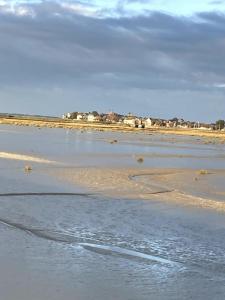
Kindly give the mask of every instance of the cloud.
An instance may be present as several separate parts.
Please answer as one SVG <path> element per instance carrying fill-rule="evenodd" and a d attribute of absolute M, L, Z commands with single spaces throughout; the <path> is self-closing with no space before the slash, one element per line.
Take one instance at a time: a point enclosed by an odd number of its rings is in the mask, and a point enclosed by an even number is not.
<path fill-rule="evenodd" d="M 222 0 L 213 0 L 215 1 L 210 1 L 209 4 L 212 5 L 219 5 L 224 4 L 224 1 Z"/>
<path fill-rule="evenodd" d="M 97 8 L 79 3 L 74 3 L 63 2 L 59 4 L 62 6 L 61 7 L 72 12 L 86 16 L 96 16 L 97 18 L 98 12 Z"/>
<path fill-rule="evenodd" d="M 212 14 L 199 14 L 200 21 L 196 22 L 191 19 L 174 17 L 160 13 L 153 13 L 147 16 L 142 16 L 131 18 L 98 18 L 94 16 L 84 16 L 81 8 L 68 6 L 64 3 L 60 4 L 47 3 L 20 9 L 21 13 L 13 15 L 2 13 L 0 22 L 1 28 L 0 37 L 3 42 L 0 46 L 0 58 L 5 72 L 1 73 L 2 81 L 7 78 L 16 81 L 33 81 L 88 80 L 96 84 L 108 74 L 114 74 L 114 77 L 109 80 L 116 85 L 129 85 L 129 81 L 133 85 L 149 88 L 167 88 L 182 89 L 186 86 L 188 88 L 203 88 L 207 84 L 221 81 L 224 76 L 225 63 L 223 59 L 225 43 L 224 37 L 225 31 L 224 27 L 225 19 L 224 15 Z M 25 12 L 32 8 L 34 18 L 30 18 Z"/>
<path fill-rule="evenodd" d="M 187 91 L 199 97 L 216 91 L 223 92 L 220 85 L 215 83 L 224 82 L 225 63 L 224 59 L 225 45 L 225 15 L 216 13 L 202 13 L 193 18 L 173 16 L 157 12 L 153 12 L 138 16 L 105 17 L 95 7 L 79 2 L 71 4 L 67 1 L 61 2 L 46 1 L 41 3 L 31 4 L 18 4 L 15 10 L 10 10 L 6 4 L 0 7 L 0 63 L 1 67 L 0 78 L 0 88 L 7 89 L 23 88 L 31 91 L 32 89 L 51 90 L 57 89 L 75 91 L 90 91 L 91 96 L 93 90 L 103 93 L 110 91 L 109 100 L 116 96 L 116 92 L 125 95 L 124 91 L 131 96 L 133 89 L 138 98 L 138 93 L 146 99 L 148 93 L 155 96 L 158 90 L 159 97 L 164 97 L 166 92 L 171 93 L 179 93 Z"/>
<path fill-rule="evenodd" d="M 215 83 L 214 86 L 218 88 L 225 88 L 225 83 Z"/>

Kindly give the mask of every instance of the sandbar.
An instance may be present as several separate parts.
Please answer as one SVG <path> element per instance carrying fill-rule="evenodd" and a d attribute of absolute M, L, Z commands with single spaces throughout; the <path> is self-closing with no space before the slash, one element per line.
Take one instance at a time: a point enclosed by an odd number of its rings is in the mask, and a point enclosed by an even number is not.
<path fill-rule="evenodd" d="M 62 180 L 79 185 L 86 188 L 93 193 L 100 194 L 104 196 L 117 199 L 154 200 L 181 205 L 189 206 L 193 206 L 225 212 L 225 188 L 223 182 L 225 182 L 225 170 L 209 170 L 203 174 L 200 170 L 182 169 L 161 169 L 139 168 L 106 168 L 88 167 L 86 168 L 63 168 L 52 171 L 49 168 L 48 172 Z"/>

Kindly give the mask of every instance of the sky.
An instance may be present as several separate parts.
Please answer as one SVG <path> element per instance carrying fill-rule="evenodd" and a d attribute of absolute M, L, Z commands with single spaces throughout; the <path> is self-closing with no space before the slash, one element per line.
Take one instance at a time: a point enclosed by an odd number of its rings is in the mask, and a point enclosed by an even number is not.
<path fill-rule="evenodd" d="M 52 115 L 61 115 L 65 112 L 74 111 L 94 111 L 105 112 L 114 111 L 125 114 L 129 112 L 137 115 L 167 118 L 179 117 L 190 120 L 210 122 L 225 118 L 225 0 L 115 0 L 108 1 L 98 0 L 54 0 L 44 1 L 0 0 L 0 112 Z"/>

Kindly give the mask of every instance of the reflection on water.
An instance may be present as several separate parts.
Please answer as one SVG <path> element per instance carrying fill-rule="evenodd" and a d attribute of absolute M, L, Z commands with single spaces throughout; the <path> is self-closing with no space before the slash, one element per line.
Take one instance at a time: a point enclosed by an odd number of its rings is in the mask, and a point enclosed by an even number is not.
<path fill-rule="evenodd" d="M 88 194 L 83 190 L 67 185 L 61 185 L 56 181 L 36 172 L 27 175 L 23 170 L 24 162 L 0 160 L 0 234 L 1 238 L 0 249 L 0 284 L 1 298 L 5 300 L 21 299 L 26 300 L 62 300 L 117 299 L 121 300 L 176 299 L 224 299 L 225 291 L 225 219 L 223 214 L 200 209 L 183 208 L 151 201 L 108 199 Z M 136 164 L 133 154 L 153 151 L 159 153 L 184 151 L 193 146 L 192 154 L 198 155 L 202 153 L 201 149 L 207 147 L 203 155 L 220 156 L 224 145 L 204 145 L 199 141 L 194 142 L 189 138 L 183 138 L 173 147 L 172 142 L 161 136 L 150 137 L 140 136 L 148 144 L 143 147 L 140 141 L 136 143 L 136 135 L 117 134 L 118 144 L 112 145 L 107 141 L 116 135 L 112 133 L 90 133 L 66 132 L 62 130 L 40 130 L 20 127 L 17 132 L 14 127 L 12 134 L 1 132 L 1 151 L 30 154 L 48 159 L 84 165 L 105 164 L 112 165 L 117 159 L 117 164 L 123 162 L 128 165 Z M 161 166 L 173 165 L 180 166 L 187 164 L 193 167 L 195 162 L 194 158 L 164 158 L 156 159 L 149 157 L 145 163 L 152 166 L 160 161 Z M 216 167 L 220 160 L 220 168 L 223 168 L 224 160 L 216 158 L 208 162 L 208 159 L 201 159 L 197 166 L 203 164 L 208 167 L 212 165 Z M 93 149 L 95 157 L 87 159 L 88 155 Z M 169 150 L 163 149 L 161 143 L 170 145 Z M 108 162 L 110 152 L 116 157 Z M 103 157 L 98 153 L 106 153 Z M 145 140 L 151 137 L 151 141 Z"/>
<path fill-rule="evenodd" d="M 220 143 L 214 144 L 206 144 L 205 139 L 201 139 L 194 137 L 177 137 L 165 135 L 165 136 L 156 134 L 154 135 L 122 133 L 115 132 L 77 131 L 58 129 L 52 129 L 44 128 L 40 130 L 36 128 L 17 128 L 10 126 L 2 126 L 6 131 L 0 132 L 1 136 L 1 152 L 15 152 L 40 157 L 51 160 L 63 162 L 70 164 L 92 166 L 99 165 L 116 166 L 137 166 L 136 155 L 143 155 L 145 158 L 144 165 L 151 167 L 170 167 L 174 168 L 178 167 L 189 168 L 212 168 L 225 169 L 225 145 Z M 111 144 L 114 139 L 119 142 Z"/>

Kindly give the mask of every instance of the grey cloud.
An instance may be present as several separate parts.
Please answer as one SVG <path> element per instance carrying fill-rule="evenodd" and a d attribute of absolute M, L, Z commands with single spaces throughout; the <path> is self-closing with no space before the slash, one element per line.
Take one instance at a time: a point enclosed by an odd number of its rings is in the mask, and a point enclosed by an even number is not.
<path fill-rule="evenodd" d="M 225 20 L 224 15 L 212 14 L 198 14 L 202 21 L 197 23 L 189 19 L 176 18 L 165 14 L 155 13 L 144 17 L 112 19 L 114 18 L 101 19 L 88 17 L 66 12 L 58 5 L 50 2 L 43 5 L 35 5 L 36 18 L 20 17 L 9 15 L 1 15 L 0 44 L 0 58 L 3 71 L 0 75 L 2 80 L 10 78 L 16 82 L 24 78 L 24 82 L 35 80 L 71 80 L 84 77 L 91 78 L 96 74 L 104 77 L 104 73 L 114 73 L 116 78 L 128 80 L 134 75 L 137 87 L 149 74 L 149 82 L 145 80 L 146 86 L 151 88 L 151 79 L 153 79 L 154 87 L 157 87 L 157 81 L 161 89 L 164 81 L 171 85 L 171 80 L 186 82 L 190 85 L 196 86 L 196 78 L 199 86 L 207 82 L 223 79 L 225 63 L 223 59 L 224 54 Z M 56 17 L 55 12 L 61 15 Z M 178 84 L 174 88 L 179 88 Z"/>
<path fill-rule="evenodd" d="M 225 63 L 224 57 L 225 49 L 225 18 L 223 14 L 210 13 L 198 14 L 197 21 L 190 18 L 182 18 L 154 12 L 144 16 L 132 17 L 110 18 L 88 17 L 65 9 L 57 3 L 45 2 L 45 3 L 28 6 L 35 12 L 35 17 L 29 16 L 21 16 L 0 12 L 0 87 L 20 86 L 29 88 L 38 87 L 47 89 L 56 87 L 80 89 L 97 88 L 129 91 L 133 89 L 151 91 L 157 90 L 174 91 L 210 92 L 217 90 L 217 86 L 224 83 Z"/>

